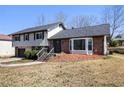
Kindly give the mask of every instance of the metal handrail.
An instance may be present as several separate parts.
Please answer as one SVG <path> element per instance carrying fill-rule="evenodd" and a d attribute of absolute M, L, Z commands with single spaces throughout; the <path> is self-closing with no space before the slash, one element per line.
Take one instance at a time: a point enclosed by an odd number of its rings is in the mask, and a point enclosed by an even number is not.
<path fill-rule="evenodd" d="M 43 60 L 50 56 L 52 56 L 50 55 L 54 53 L 54 48 L 51 49 L 49 53 L 47 53 L 47 48 L 43 48 L 37 53 L 38 59 L 39 60 Z"/>
<path fill-rule="evenodd" d="M 38 55 L 45 49 L 47 48 L 43 48 L 35 55 Z"/>
<path fill-rule="evenodd" d="M 38 60 L 42 58 L 45 53 L 43 51 L 43 53 L 39 58 L 38 56 Z"/>
<path fill-rule="evenodd" d="M 52 56 L 54 52 L 54 48 L 52 48 L 48 54 L 47 53 L 46 58 Z"/>
<path fill-rule="evenodd" d="M 54 49 L 53 47 L 47 55 L 52 54 L 50 53 L 54 52 Z"/>

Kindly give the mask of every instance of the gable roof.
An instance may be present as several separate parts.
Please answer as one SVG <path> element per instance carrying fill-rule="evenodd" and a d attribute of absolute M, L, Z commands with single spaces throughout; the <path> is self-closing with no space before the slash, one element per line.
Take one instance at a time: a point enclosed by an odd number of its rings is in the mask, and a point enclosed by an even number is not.
<path fill-rule="evenodd" d="M 11 42 L 12 38 L 10 36 L 6 35 L 0 34 L 0 40 L 8 40 L 6 41 L 10 40 Z"/>
<path fill-rule="evenodd" d="M 51 39 L 55 39 L 70 38 L 77 37 L 92 36 L 96 36 L 109 35 L 110 33 L 110 25 L 108 24 L 100 24 L 102 25 L 90 26 L 80 28 L 68 29 L 61 31 L 53 36 L 49 38 Z"/>
<path fill-rule="evenodd" d="M 12 35 L 16 34 L 20 34 L 32 32 L 42 31 L 46 30 L 47 32 L 48 29 L 52 29 L 56 27 L 57 26 L 62 25 L 63 29 L 64 27 L 63 23 L 59 22 L 56 23 L 48 24 L 46 25 L 33 27 L 22 30 L 11 34 Z"/>

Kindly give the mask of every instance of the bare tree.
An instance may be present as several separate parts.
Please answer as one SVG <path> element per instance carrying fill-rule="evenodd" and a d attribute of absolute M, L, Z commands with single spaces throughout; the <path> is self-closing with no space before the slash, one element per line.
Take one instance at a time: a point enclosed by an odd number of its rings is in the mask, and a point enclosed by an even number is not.
<path fill-rule="evenodd" d="M 65 22 L 67 18 L 66 14 L 64 12 L 60 11 L 60 12 L 56 14 L 55 19 L 55 21 L 60 22 L 66 23 Z"/>
<path fill-rule="evenodd" d="M 93 16 L 76 16 L 72 19 L 71 23 L 73 24 L 70 26 L 74 27 L 79 28 L 77 27 L 81 27 L 90 26 L 96 24 L 97 23 L 96 19 L 97 21 L 97 17 Z"/>
<path fill-rule="evenodd" d="M 45 17 L 42 13 L 37 19 L 38 21 L 37 25 L 39 26 L 44 25 L 46 20 L 45 21 Z"/>
<path fill-rule="evenodd" d="M 116 33 L 116 34 L 121 32 L 124 25 L 124 10 L 123 6 L 108 6 L 110 7 L 106 7 L 103 12 L 103 23 L 109 23 L 110 25 L 110 33 L 111 31 L 110 36 L 110 41 L 111 41 L 115 33 Z"/>

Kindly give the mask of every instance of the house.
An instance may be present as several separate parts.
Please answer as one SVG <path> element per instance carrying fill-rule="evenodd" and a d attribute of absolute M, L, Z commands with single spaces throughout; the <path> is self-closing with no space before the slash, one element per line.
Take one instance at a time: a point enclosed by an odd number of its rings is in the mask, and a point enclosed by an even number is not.
<path fill-rule="evenodd" d="M 15 49 L 16 48 L 12 47 L 12 38 L 11 37 L 6 35 L 0 34 L 0 57 L 8 57 L 15 56 Z"/>
<path fill-rule="evenodd" d="M 54 48 L 54 52 L 57 53 L 63 52 L 68 53 L 86 54 L 106 54 L 107 52 L 107 39 L 109 36 L 110 29 L 109 28 L 109 24 L 103 24 L 94 26 L 90 26 L 79 28 L 67 29 L 65 28 L 63 23 L 59 22 L 58 23 L 54 23 L 46 25 L 29 28 L 16 32 L 12 34 L 13 41 L 13 45 L 16 49 L 16 56 L 24 56 L 24 51 L 28 50 L 37 49 L 41 50 L 42 47 L 45 47 L 49 49 L 50 51 L 53 47 Z"/>

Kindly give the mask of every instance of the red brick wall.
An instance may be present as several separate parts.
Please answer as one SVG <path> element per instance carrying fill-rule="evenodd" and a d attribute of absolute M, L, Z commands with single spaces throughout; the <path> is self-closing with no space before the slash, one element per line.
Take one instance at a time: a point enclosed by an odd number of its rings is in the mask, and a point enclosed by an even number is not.
<path fill-rule="evenodd" d="M 48 44 L 49 42 L 49 49 L 52 49 L 53 47 L 53 40 L 49 40 Z"/>
<path fill-rule="evenodd" d="M 97 36 L 93 37 L 93 53 L 96 54 L 103 54 L 104 50 L 103 52 L 104 48 L 104 37 L 102 36 Z M 69 39 L 64 39 L 62 40 L 61 41 L 61 52 L 68 53 L 70 53 L 69 48 Z M 53 41 L 51 40 L 49 40 L 49 48 L 51 49 L 53 46 Z"/>
<path fill-rule="evenodd" d="M 65 40 L 61 40 L 61 52 L 68 53 L 69 53 L 69 39 L 63 39 Z"/>
<path fill-rule="evenodd" d="M 104 50 L 103 52 L 104 48 L 104 37 L 103 36 L 99 36 L 97 37 L 93 37 L 93 50 L 94 54 L 103 54 Z"/>

